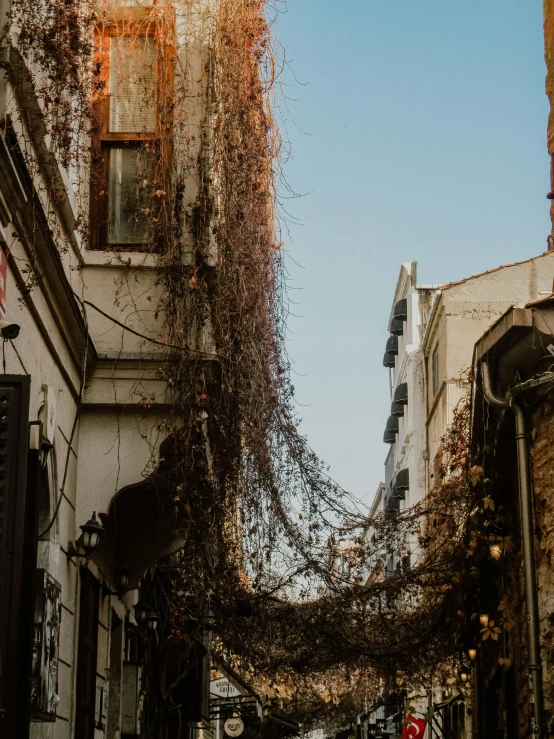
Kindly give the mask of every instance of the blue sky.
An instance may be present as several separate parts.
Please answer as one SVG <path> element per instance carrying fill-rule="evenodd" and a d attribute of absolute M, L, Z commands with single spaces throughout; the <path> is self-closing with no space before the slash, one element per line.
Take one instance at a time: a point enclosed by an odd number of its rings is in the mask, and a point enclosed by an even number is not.
<path fill-rule="evenodd" d="M 293 378 L 304 432 L 339 483 L 369 502 L 382 476 L 385 453 L 382 435 L 389 408 L 387 372 L 382 366 L 388 316 L 401 261 L 418 261 L 419 283 L 443 283 L 545 251 L 548 226 L 549 161 L 546 149 L 547 100 L 545 93 L 541 2 L 525 0 L 315 0 L 288 0 L 287 12 L 278 16 L 279 36 L 294 72 L 284 76 L 289 112 L 286 126 L 293 154 L 285 169 L 291 188 L 307 196 L 287 201 L 287 209 L 302 225 L 290 225 L 290 238 L 286 238 L 293 301 L 288 350 L 294 362 Z"/>

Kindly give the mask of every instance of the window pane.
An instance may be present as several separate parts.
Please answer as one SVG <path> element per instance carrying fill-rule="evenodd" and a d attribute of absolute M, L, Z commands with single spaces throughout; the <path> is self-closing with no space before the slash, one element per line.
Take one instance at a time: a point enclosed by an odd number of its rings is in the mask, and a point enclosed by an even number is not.
<path fill-rule="evenodd" d="M 110 113 L 109 128 L 110 132 L 138 133 L 154 131 L 156 120 L 156 40 L 151 36 L 124 36 L 111 38 L 110 47 Z"/>
<path fill-rule="evenodd" d="M 439 388 L 439 361 L 438 348 L 436 348 L 433 353 L 432 358 L 432 371 L 433 391 L 433 395 L 437 395 Z"/>
<path fill-rule="evenodd" d="M 141 244 L 146 241 L 148 228 L 148 214 L 152 205 L 152 176 L 154 168 L 154 156 L 142 148 L 128 147 L 110 148 L 109 155 L 109 183 L 108 244 Z"/>

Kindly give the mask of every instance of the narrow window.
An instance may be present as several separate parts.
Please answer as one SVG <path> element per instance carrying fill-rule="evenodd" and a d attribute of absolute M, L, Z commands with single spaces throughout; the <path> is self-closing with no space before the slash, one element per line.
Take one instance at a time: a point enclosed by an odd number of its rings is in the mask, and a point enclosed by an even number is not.
<path fill-rule="evenodd" d="M 167 179 L 169 150 L 169 133 L 167 112 L 170 108 L 168 97 L 170 72 L 168 37 L 167 29 L 160 33 L 157 25 L 152 19 L 147 23 L 111 23 L 96 29 L 95 73 L 98 81 L 98 92 L 95 102 L 97 130 L 93 144 L 94 157 L 91 178 L 91 200 L 90 205 L 91 247 L 101 249 L 141 249 L 148 243 L 153 231 L 158 230 L 159 214 L 169 190 Z"/>
<path fill-rule="evenodd" d="M 438 343 L 433 351 L 432 358 L 432 384 L 433 398 L 438 393 L 440 384 L 439 379 L 439 362 Z"/>
<path fill-rule="evenodd" d="M 75 739 L 94 739 L 95 730 L 96 683 L 99 604 L 99 584 L 87 568 L 80 568 L 81 580 L 77 669 L 76 698 Z"/>

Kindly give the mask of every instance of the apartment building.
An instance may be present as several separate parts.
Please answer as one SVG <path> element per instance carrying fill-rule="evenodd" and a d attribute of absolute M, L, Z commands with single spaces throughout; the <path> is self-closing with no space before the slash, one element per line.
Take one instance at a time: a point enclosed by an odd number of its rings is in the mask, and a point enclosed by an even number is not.
<path fill-rule="evenodd" d="M 389 321 L 389 335 L 382 364 L 389 369 L 389 380 L 391 400 L 391 413 L 387 421 L 383 439 L 390 446 L 385 463 L 385 482 L 384 509 L 394 511 L 412 507 L 425 497 L 427 488 L 426 461 L 425 392 L 426 373 L 421 346 L 428 316 L 435 291 L 433 286 L 418 285 L 417 280 L 417 262 L 402 264 L 394 295 Z M 388 554 L 387 571 L 391 574 L 399 564 L 398 555 Z M 404 554 L 403 566 L 409 566 L 412 554 Z"/>
<path fill-rule="evenodd" d="M 425 418 L 427 454 L 429 458 L 428 484 L 430 489 L 441 480 L 441 439 L 452 417 L 453 410 L 470 387 L 473 347 L 478 338 L 512 305 L 522 305 L 550 294 L 554 275 L 554 252 L 550 251 L 516 264 L 504 265 L 492 270 L 441 286 L 435 293 L 421 345 L 425 370 Z"/>
<path fill-rule="evenodd" d="M 390 446 L 386 457 L 384 482 L 380 484 L 371 508 L 370 520 L 380 513 L 401 511 L 416 505 L 440 482 L 444 473 L 441 463 L 441 441 L 457 404 L 470 389 L 472 360 L 475 341 L 513 304 L 524 304 L 550 294 L 554 275 L 554 252 L 549 251 L 528 260 L 496 269 L 442 286 L 417 284 L 417 263 L 403 263 L 393 298 L 388 328 L 389 332 L 383 363 L 389 370 L 389 386 L 391 398 L 391 413 L 386 423 L 384 441 Z M 415 540 L 400 548 L 379 552 L 375 531 L 370 525 L 365 536 L 373 546 L 375 560 L 364 574 L 368 583 L 390 576 L 415 562 L 418 555 L 418 544 Z M 441 686 L 434 686 L 431 701 L 437 708 L 434 730 L 439 731 L 441 726 L 456 726 L 456 737 L 465 737 L 470 730 L 470 723 L 461 716 L 459 706 Z M 427 697 L 417 699 L 422 715 L 427 711 Z"/>
<path fill-rule="evenodd" d="M 183 105 L 179 138 L 171 138 L 174 161 L 181 145 L 192 162 L 199 158 L 206 97 L 209 28 L 203 20 L 207 3 L 106 5 L 102 14 L 72 15 L 74 5 L 67 2 L 53 22 L 47 7 L 21 2 L 13 5 L 3 66 L 0 94 L 0 291 L 2 370 L 0 377 L 0 732 L 1 739 L 89 739 L 153 736 L 154 724 L 165 726 L 166 736 L 184 736 L 179 726 L 209 731 L 209 661 L 203 635 L 192 635 L 190 653 L 196 666 L 164 698 L 177 707 L 169 724 L 159 713 L 160 669 L 165 670 L 166 690 L 184 669 L 180 650 L 166 646 L 163 668 L 155 647 L 165 619 L 148 576 L 153 566 L 183 544 L 173 502 L 177 482 L 172 451 L 171 389 L 164 368 L 168 359 L 167 318 L 160 306 L 167 284 L 148 230 L 162 218 L 169 189 L 164 172 L 151 168 L 166 155 L 169 106 L 165 107 L 161 84 L 179 84 L 187 92 L 171 104 L 171 117 Z M 101 80 L 94 94 L 94 126 L 79 130 L 78 61 L 70 55 L 95 43 L 93 79 Z M 178 200 L 189 213 L 199 193 L 192 170 L 173 170 L 173 188 L 186 180 Z M 183 216 L 179 225 L 183 264 L 193 263 L 193 224 Z M 68 158 L 60 128 L 67 110 L 80 158 Z M 217 363 L 207 332 L 202 349 L 207 374 Z M 56 40 L 58 57 L 51 60 L 39 25 Z M 60 97 L 43 92 L 54 78 Z M 30 51 L 25 33 L 37 33 Z M 83 207 L 91 228 L 84 236 Z"/>

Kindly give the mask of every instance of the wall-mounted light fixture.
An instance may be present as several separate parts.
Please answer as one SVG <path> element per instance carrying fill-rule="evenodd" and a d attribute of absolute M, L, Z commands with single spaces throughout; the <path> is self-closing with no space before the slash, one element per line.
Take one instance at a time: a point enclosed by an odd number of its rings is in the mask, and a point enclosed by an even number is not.
<path fill-rule="evenodd" d="M 159 617 L 156 611 L 152 609 L 150 609 L 146 617 L 146 627 L 148 631 L 153 632 L 157 630 L 158 625 Z"/>
<path fill-rule="evenodd" d="M 136 620 L 139 625 L 145 622 L 147 617 L 150 610 L 149 606 L 142 599 L 134 606 L 135 616 Z"/>
<path fill-rule="evenodd" d="M 475 648 L 469 648 L 468 651 L 468 655 L 470 659 L 472 661 L 476 659 L 477 653 L 477 649 Z"/>
<path fill-rule="evenodd" d="M 101 535 L 104 530 L 101 524 L 96 517 L 95 511 L 92 516 L 84 525 L 80 526 L 82 533 L 78 540 L 74 544 L 71 540 L 68 544 L 67 553 L 67 559 L 69 560 L 75 557 L 83 557 L 88 560 L 90 556 L 97 546 Z"/>
<path fill-rule="evenodd" d="M 141 599 L 134 607 L 136 620 L 139 625 L 145 625 L 147 631 L 152 632 L 157 630 L 159 620 L 159 616 L 157 612 Z"/>
<path fill-rule="evenodd" d="M 113 569 L 115 590 L 113 591 L 108 588 L 104 582 L 102 587 L 104 595 L 121 595 L 127 586 L 130 578 L 131 572 L 129 568 L 125 565 L 121 565 L 120 567 Z"/>
<path fill-rule="evenodd" d="M 482 626 L 485 628 L 488 626 L 489 622 L 489 614 L 487 613 L 481 613 L 479 616 L 479 620 Z"/>

